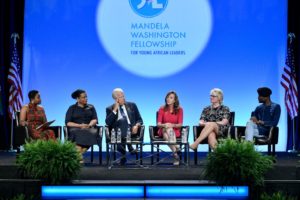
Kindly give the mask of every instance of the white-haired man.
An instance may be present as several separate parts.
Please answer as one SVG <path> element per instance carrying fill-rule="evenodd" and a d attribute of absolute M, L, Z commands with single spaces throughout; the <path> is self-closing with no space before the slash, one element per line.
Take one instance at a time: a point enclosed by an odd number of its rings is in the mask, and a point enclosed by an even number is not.
<path fill-rule="evenodd" d="M 114 100 L 114 104 L 106 108 L 106 118 L 105 122 L 110 128 L 114 128 L 116 131 L 119 127 L 120 128 L 122 136 L 122 140 L 125 141 L 126 136 L 128 127 L 132 130 L 131 131 L 132 136 L 136 135 L 138 132 L 139 127 L 143 124 L 143 121 L 141 117 L 140 113 L 136 104 L 132 102 L 128 102 L 125 100 L 125 96 L 123 90 L 120 88 L 115 88 L 112 93 L 112 96 Z M 124 144 L 120 144 L 119 146 L 118 144 L 118 150 L 123 156 L 120 162 L 121 165 L 124 165 L 126 162 L 126 156 L 125 158 L 126 151 L 126 147 Z M 132 145 L 127 145 L 128 147 L 129 152 L 133 153 L 137 153 L 137 151 L 133 149 Z"/>

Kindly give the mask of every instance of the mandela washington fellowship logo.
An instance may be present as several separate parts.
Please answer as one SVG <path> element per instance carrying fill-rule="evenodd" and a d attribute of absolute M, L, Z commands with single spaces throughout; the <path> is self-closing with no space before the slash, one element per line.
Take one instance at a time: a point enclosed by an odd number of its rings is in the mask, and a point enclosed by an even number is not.
<path fill-rule="evenodd" d="M 208 43 L 211 34 L 212 26 L 212 12 L 210 6 L 210 0 L 99 0 L 97 11 L 96 20 L 97 31 L 101 45 L 115 63 L 118 66 L 138 76 L 153 78 L 168 77 L 192 65 L 196 59 L 198 59 Z"/>
<path fill-rule="evenodd" d="M 143 17 L 149 18 L 154 17 L 159 15 L 165 10 L 168 3 L 168 0 L 129 0 L 130 5 L 133 11 L 137 14 Z"/>

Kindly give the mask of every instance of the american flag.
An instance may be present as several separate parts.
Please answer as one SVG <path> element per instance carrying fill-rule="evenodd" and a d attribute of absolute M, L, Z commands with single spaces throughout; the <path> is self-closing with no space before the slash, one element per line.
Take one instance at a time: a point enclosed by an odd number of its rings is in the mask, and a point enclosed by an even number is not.
<path fill-rule="evenodd" d="M 292 120 L 293 119 L 297 116 L 298 116 L 298 91 L 296 81 L 295 63 L 294 50 L 294 40 L 295 36 L 293 33 L 289 33 L 288 36 L 288 43 L 286 59 L 281 81 L 281 85 L 284 87 L 285 91 L 285 102 L 286 108 Z"/>
<path fill-rule="evenodd" d="M 21 109 L 22 103 L 23 103 L 22 86 L 20 76 L 20 65 L 16 42 L 17 42 L 17 38 L 20 36 L 16 33 L 14 33 L 10 36 L 13 40 L 13 42 L 11 54 L 11 63 L 9 69 L 8 77 L 9 89 L 9 103 L 8 110 L 10 118 L 13 119 L 14 117 L 14 112 Z"/>

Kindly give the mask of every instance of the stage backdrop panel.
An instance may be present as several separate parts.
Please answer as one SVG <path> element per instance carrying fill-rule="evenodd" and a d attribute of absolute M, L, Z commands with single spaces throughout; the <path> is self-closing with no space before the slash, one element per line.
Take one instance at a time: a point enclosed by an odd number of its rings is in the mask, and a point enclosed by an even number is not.
<path fill-rule="evenodd" d="M 25 97 L 30 89 L 36 89 L 41 92 L 42 102 L 49 120 L 56 119 L 55 125 L 64 125 L 65 114 L 69 106 L 75 102 L 71 97 L 71 93 L 78 88 L 85 89 L 88 95 L 88 101 L 96 107 L 100 126 L 105 124 L 105 108 L 113 103 L 111 93 L 114 88 L 121 87 L 125 91 L 126 99 L 137 104 L 146 125 L 145 141 L 149 141 L 148 126 L 156 123 L 156 112 L 163 103 L 166 93 L 171 90 L 175 90 L 179 96 L 180 103 L 184 110 L 184 124 L 192 126 L 198 124 L 200 114 L 204 106 L 209 105 L 209 93 L 212 88 L 218 87 L 224 91 L 224 104 L 236 113 L 235 125 L 245 125 L 251 113 L 258 104 L 256 88 L 268 85 L 273 91 L 272 100 L 281 104 L 283 110 L 279 125 L 280 131 L 278 150 L 285 151 L 286 143 L 286 120 L 282 89 L 280 85 L 280 78 L 285 56 L 287 29 L 287 0 L 242 0 L 238 1 L 196 0 L 183 1 L 179 0 L 91 0 L 87 1 L 77 0 L 26 0 L 25 11 L 23 89 Z M 200 151 L 207 151 L 207 146 L 202 145 Z M 192 131 L 188 141 L 192 142 Z M 263 146 L 260 150 L 267 150 Z"/>

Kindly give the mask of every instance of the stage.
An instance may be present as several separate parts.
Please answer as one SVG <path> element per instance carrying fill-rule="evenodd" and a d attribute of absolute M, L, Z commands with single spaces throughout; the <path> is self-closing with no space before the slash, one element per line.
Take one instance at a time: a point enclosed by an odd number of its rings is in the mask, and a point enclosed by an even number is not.
<path fill-rule="evenodd" d="M 135 159 L 134 155 L 128 158 L 128 164 L 124 166 L 115 165 L 110 168 L 106 164 L 106 159 L 101 166 L 94 159 L 94 163 L 90 163 L 90 156 L 88 152 L 85 156 L 85 162 L 77 179 L 72 182 L 72 185 L 144 185 L 176 185 L 183 186 L 192 185 L 199 186 L 215 185 L 214 183 L 203 179 L 203 174 L 206 164 L 206 153 L 199 154 L 198 165 L 194 165 L 194 160 L 190 159 L 189 165 L 172 166 L 172 158 L 165 159 L 164 162 L 152 166 L 149 158 L 143 160 L 143 165 L 137 165 L 129 162 Z M 300 196 L 300 158 L 297 154 L 277 153 L 277 160 L 274 164 L 274 168 L 269 171 L 266 175 L 265 180 L 266 191 L 270 192 L 275 191 L 282 191 L 295 196 Z M 28 194 L 40 194 L 40 187 L 42 183 L 38 180 L 24 179 L 18 170 L 16 163 L 16 153 L 12 152 L 0 152 L 0 192 L 1 196 L 11 194 L 21 193 Z M 106 156 L 104 152 L 103 159 Z M 192 152 L 190 158 L 193 158 Z"/>

